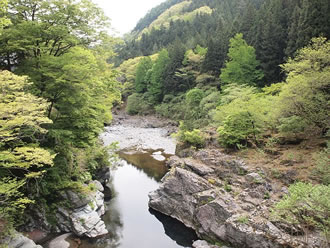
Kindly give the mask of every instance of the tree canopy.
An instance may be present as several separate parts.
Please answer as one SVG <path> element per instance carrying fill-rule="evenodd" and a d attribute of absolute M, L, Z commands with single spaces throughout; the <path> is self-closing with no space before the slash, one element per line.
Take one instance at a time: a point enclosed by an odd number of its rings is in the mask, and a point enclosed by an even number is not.
<path fill-rule="evenodd" d="M 262 79 L 264 75 L 262 71 L 258 67 L 260 63 L 256 58 L 255 49 L 247 44 L 243 38 L 243 34 L 236 34 L 230 41 L 230 46 L 228 54 L 228 60 L 225 64 L 225 67 L 221 71 L 220 77 L 222 84 L 228 84 L 232 83 L 253 85 L 256 86 Z"/>

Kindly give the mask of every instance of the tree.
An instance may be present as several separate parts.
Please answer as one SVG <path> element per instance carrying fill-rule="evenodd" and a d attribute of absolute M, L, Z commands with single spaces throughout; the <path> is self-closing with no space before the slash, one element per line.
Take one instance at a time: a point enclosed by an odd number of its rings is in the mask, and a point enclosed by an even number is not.
<path fill-rule="evenodd" d="M 159 53 L 158 57 L 154 63 L 151 73 L 151 81 L 148 90 L 149 95 L 150 93 L 150 101 L 153 103 L 160 103 L 162 100 L 164 93 L 164 81 L 166 68 L 170 60 L 168 54 L 168 50 L 164 49 Z"/>
<path fill-rule="evenodd" d="M 21 213 L 25 206 L 33 201 L 25 196 L 32 194 L 37 197 L 39 192 L 38 183 L 46 173 L 46 169 L 53 166 L 53 160 L 55 156 L 50 151 L 40 147 L 40 143 L 44 138 L 47 131 L 42 126 L 52 123 L 46 116 L 46 112 L 48 105 L 46 101 L 31 94 L 24 92 L 29 85 L 27 78 L 17 76 L 7 71 L 0 71 L 0 92 L 1 96 L 0 101 L 0 218 L 17 218 L 16 214 Z"/>
<path fill-rule="evenodd" d="M 235 37 L 230 39 L 230 46 L 229 50 L 228 55 L 229 60 L 226 62 L 225 67 L 221 69 L 221 73 L 220 77 L 222 84 L 228 84 L 232 83 L 253 85 L 257 85 L 262 79 L 264 75 L 262 71 L 258 67 L 260 62 L 256 59 L 255 50 L 253 47 L 249 46 L 243 38 L 243 34 L 236 34 Z"/>
<path fill-rule="evenodd" d="M 8 5 L 8 15 L 11 19 L 12 25 L 5 29 L 0 39 L 0 65 L 4 68 L 10 70 L 14 67 L 26 65 L 22 72 L 23 73 L 30 70 L 31 66 L 39 69 L 39 59 L 43 56 L 47 55 L 56 56 L 61 56 L 74 46 L 88 46 L 100 39 L 108 25 L 108 20 L 104 15 L 101 9 L 99 8 L 89 0 L 77 1 L 55 0 L 46 1 L 28 0 L 23 1 L 19 0 L 11 0 Z"/>
<path fill-rule="evenodd" d="M 1 35 L 3 27 L 5 27 L 5 26 L 10 24 L 10 20 L 6 17 L 7 7 L 7 0 L 0 0 L 0 17 L 1 15 L 0 20 L 0 35 Z"/>
<path fill-rule="evenodd" d="M 330 38 L 330 33 L 329 29 L 330 21 L 330 6 L 328 0 L 302 0 L 301 7 L 296 6 L 295 12 L 292 18 L 290 27 L 289 38 L 288 36 L 290 42 L 286 50 L 288 55 L 291 56 L 295 54 L 293 52 L 307 45 L 312 38 L 321 35 L 327 38 Z"/>
<path fill-rule="evenodd" d="M 119 86 L 116 78 L 116 74 L 111 65 L 107 63 L 107 59 L 114 54 L 112 49 L 117 40 L 106 35 L 105 30 L 108 26 L 108 20 L 100 9 L 89 0 L 66 1 L 62 0 L 39 1 L 35 0 L 10 0 L 8 10 L 12 25 L 4 29 L 0 39 L 0 67 L 11 69 L 15 66 L 15 74 L 27 75 L 34 83 L 24 90 L 44 99 L 49 103 L 46 108 L 48 118 L 53 121 L 53 125 L 45 124 L 41 126 L 48 130 L 47 135 L 42 135 L 42 145 L 57 154 L 54 160 L 54 166 L 46 170 L 46 180 L 42 180 L 39 185 L 42 196 L 47 199 L 54 199 L 46 196 L 57 194 L 59 190 L 72 186 L 73 182 L 80 185 L 92 177 L 91 173 L 101 166 L 105 166 L 108 162 L 104 163 L 107 152 L 101 145 L 98 140 L 99 133 L 103 130 L 104 123 L 108 123 L 111 119 L 111 108 L 113 103 L 120 100 Z M 33 153 L 37 156 L 43 153 L 35 147 L 34 151 L 18 148 L 6 157 L 10 159 L 15 156 L 23 157 L 22 153 Z M 23 122 L 32 118 L 28 114 L 23 118 Z M 44 153 L 43 157 L 48 158 Z"/>
<path fill-rule="evenodd" d="M 136 70 L 135 83 L 135 89 L 137 93 L 143 93 L 147 91 L 148 85 L 147 75 L 148 71 L 152 68 L 152 61 L 150 57 L 144 57 L 146 58 L 142 58 L 139 63 Z"/>
<path fill-rule="evenodd" d="M 330 42 L 323 38 L 313 38 L 310 45 L 298 51 L 296 57 L 288 60 L 288 62 L 281 66 L 287 74 L 286 84 L 283 87 L 279 97 L 279 111 L 278 115 L 283 118 L 290 118 L 296 116 L 325 133 L 329 126 L 329 116 L 330 112 L 329 97 L 330 93 L 329 89 L 330 63 L 330 59 L 328 55 L 330 52 Z"/>
<path fill-rule="evenodd" d="M 171 93 L 183 92 L 188 89 L 186 83 L 185 85 L 185 80 L 181 80 L 181 78 L 177 76 L 176 72 L 177 72 L 180 67 L 182 67 L 182 63 L 184 59 L 185 53 L 185 49 L 182 43 L 178 40 L 176 40 L 168 49 L 169 57 L 169 61 L 167 65 L 166 70 L 164 73 L 165 74 L 164 87 L 164 95 Z"/>
<path fill-rule="evenodd" d="M 255 46 L 257 58 L 260 62 L 260 67 L 264 73 L 264 80 L 260 86 L 270 85 L 272 83 L 280 82 L 283 78 L 283 74 L 281 70 L 280 65 L 284 62 L 285 54 L 284 52 L 286 47 L 287 39 L 287 16 L 286 11 L 287 7 L 285 4 L 286 1 L 280 0 L 275 0 L 268 3 L 264 3 L 259 13 L 259 19 L 263 21 L 257 23 L 256 42 Z"/>

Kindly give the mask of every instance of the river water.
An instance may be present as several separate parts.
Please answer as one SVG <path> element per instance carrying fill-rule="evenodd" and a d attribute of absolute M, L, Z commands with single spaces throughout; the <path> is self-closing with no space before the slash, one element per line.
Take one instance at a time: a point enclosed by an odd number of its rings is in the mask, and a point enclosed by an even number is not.
<path fill-rule="evenodd" d="M 109 234 L 102 238 L 94 240 L 89 239 L 83 240 L 79 247 L 86 248 L 156 248 L 191 247 L 192 243 L 197 237 L 193 230 L 189 229 L 176 220 L 148 208 L 148 193 L 158 188 L 161 179 L 167 171 L 165 164 L 164 159 L 174 153 L 175 149 L 175 143 L 171 138 L 167 136 L 167 131 L 162 128 L 152 128 L 142 127 L 139 121 L 139 125 L 130 123 L 126 125 L 115 125 L 108 127 L 101 137 L 105 145 L 118 140 L 121 151 L 119 154 L 121 158 L 119 165 L 112 170 L 110 185 L 114 193 L 114 197 L 107 203 L 107 211 L 103 218 L 109 232 Z"/>

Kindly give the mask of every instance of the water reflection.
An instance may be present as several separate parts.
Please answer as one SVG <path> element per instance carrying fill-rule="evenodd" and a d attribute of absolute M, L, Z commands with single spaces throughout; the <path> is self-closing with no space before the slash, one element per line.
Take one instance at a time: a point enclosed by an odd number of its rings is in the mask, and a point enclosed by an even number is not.
<path fill-rule="evenodd" d="M 82 241 L 81 248 L 133 248 L 137 247 L 146 248 L 166 248 L 191 247 L 193 240 L 197 239 L 196 235 L 192 230 L 187 228 L 182 224 L 176 220 L 149 209 L 148 204 L 148 193 L 158 188 L 160 180 L 167 171 L 164 162 L 157 161 L 151 157 L 153 151 L 133 153 L 125 151 L 119 154 L 124 159 L 121 163 L 112 173 L 112 179 L 109 183 L 114 192 L 114 196 L 107 204 L 107 210 L 103 219 L 109 232 L 109 234 L 102 238 L 94 240 L 88 239 Z"/>
<path fill-rule="evenodd" d="M 143 150 L 145 151 L 140 151 L 136 152 L 132 151 L 121 151 L 119 154 L 120 157 L 124 159 L 129 163 L 136 167 L 138 169 L 143 171 L 149 178 L 154 179 L 158 182 L 160 181 L 162 177 L 166 174 L 167 170 L 168 170 L 164 162 L 165 161 L 159 161 L 153 158 L 152 155 L 155 151 L 153 150 Z M 166 158 L 171 156 L 163 153 L 161 154 Z M 161 149 L 159 150 L 156 151 L 164 152 Z"/>

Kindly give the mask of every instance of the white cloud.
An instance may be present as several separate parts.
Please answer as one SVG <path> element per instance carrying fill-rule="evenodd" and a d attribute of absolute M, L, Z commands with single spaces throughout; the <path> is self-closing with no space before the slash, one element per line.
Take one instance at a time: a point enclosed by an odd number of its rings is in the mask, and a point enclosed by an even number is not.
<path fill-rule="evenodd" d="M 138 21 L 140 19 L 151 9 L 156 6 L 165 1 L 166 0 L 91 0 L 95 3 L 99 5 L 104 11 L 107 16 L 111 18 L 112 28 L 116 30 L 121 35 L 130 31 L 134 28 Z"/>

